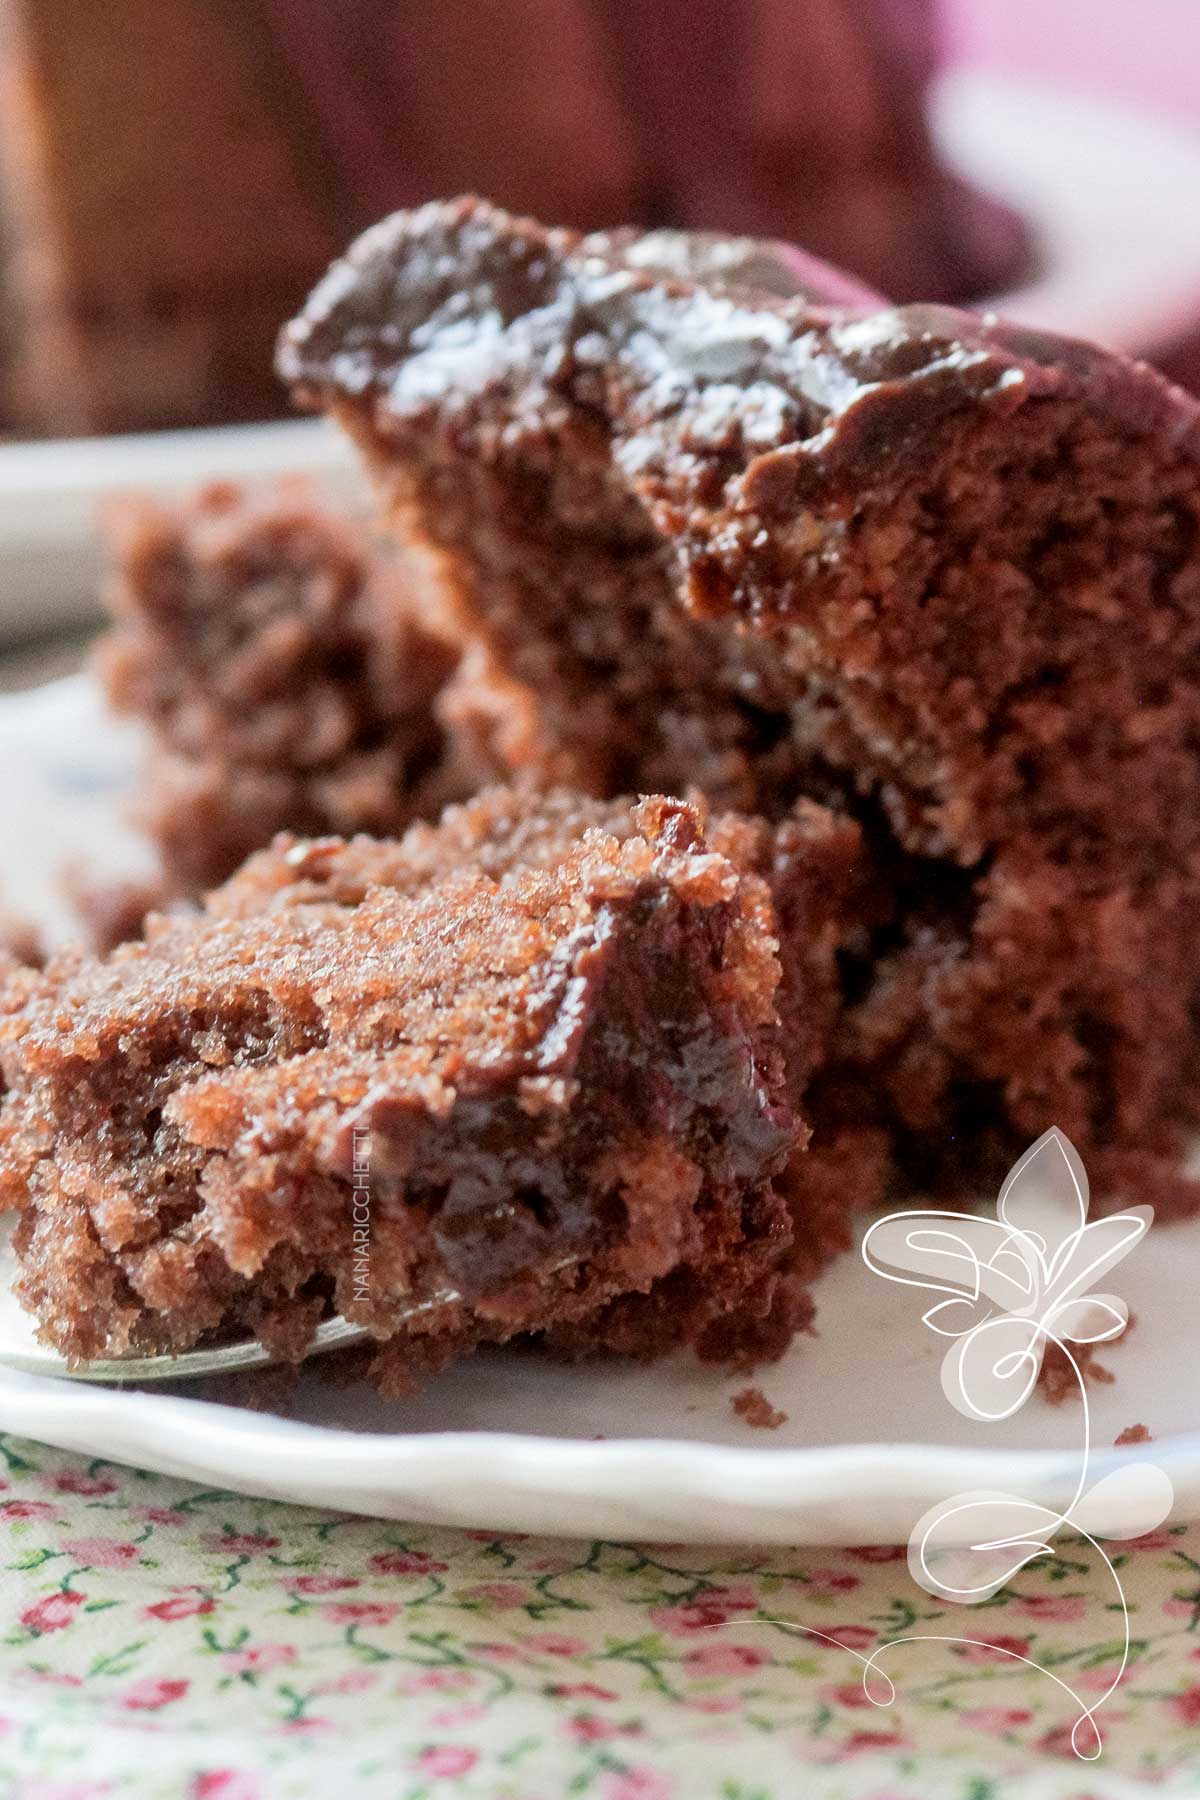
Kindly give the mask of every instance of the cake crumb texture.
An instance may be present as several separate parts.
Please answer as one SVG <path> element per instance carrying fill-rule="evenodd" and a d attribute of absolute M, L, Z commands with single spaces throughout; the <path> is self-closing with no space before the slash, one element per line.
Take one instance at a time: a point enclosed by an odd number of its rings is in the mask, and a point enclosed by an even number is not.
<path fill-rule="evenodd" d="M 775 1430 L 787 1422 L 788 1414 L 774 1407 L 760 1388 L 748 1385 L 732 1396 L 730 1404 L 735 1414 L 754 1429 Z"/>

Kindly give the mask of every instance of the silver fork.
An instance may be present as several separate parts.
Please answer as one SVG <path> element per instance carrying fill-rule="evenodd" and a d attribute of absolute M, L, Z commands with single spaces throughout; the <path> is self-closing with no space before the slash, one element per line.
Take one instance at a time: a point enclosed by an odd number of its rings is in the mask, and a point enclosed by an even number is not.
<path fill-rule="evenodd" d="M 0 1365 L 33 1374 L 54 1376 L 74 1381 L 104 1383 L 184 1381 L 272 1366 L 280 1361 L 252 1337 L 177 1353 L 70 1362 L 60 1353 L 40 1343 L 35 1334 L 35 1321 L 21 1309 L 7 1285 L 13 1268 L 4 1225 L 0 1224 Z M 337 1316 L 318 1325 L 305 1353 L 305 1360 L 362 1342 L 371 1337 L 368 1329 Z M 411 1304 L 392 1315 L 397 1329 L 432 1312 L 461 1302 L 461 1295 L 447 1288 Z M 567 1255 L 541 1273 L 548 1280 L 578 1265 L 579 1255 Z"/>
<path fill-rule="evenodd" d="M 0 1292 L 0 1364 L 26 1373 L 54 1376 L 74 1381 L 104 1383 L 183 1381 L 271 1366 L 281 1361 L 253 1338 L 171 1354 L 99 1359 L 71 1363 L 55 1350 L 40 1343 L 34 1334 L 34 1321 L 18 1307 L 14 1296 Z M 338 1316 L 319 1324 L 305 1353 L 305 1360 L 364 1341 L 370 1337 L 368 1329 Z M 446 1289 L 395 1312 L 394 1321 L 397 1329 L 434 1311 L 460 1302 L 461 1295 Z M 548 1279 L 577 1265 L 580 1259 L 569 1255 L 544 1272 Z M 0 1256 L 0 1283 L 4 1282 Z"/>
<path fill-rule="evenodd" d="M 0 1364 L 26 1373 L 59 1377 L 80 1382 L 136 1383 L 191 1380 L 270 1366 L 279 1361 L 252 1337 L 174 1355 L 160 1354 L 70 1363 L 60 1353 L 36 1341 L 29 1321 L 27 1333 L 18 1331 L 7 1314 L 0 1325 Z M 306 1358 L 349 1346 L 368 1338 L 367 1329 L 337 1317 L 319 1324 L 306 1352 Z M 407 1311 L 405 1320 L 451 1300 L 453 1295 L 439 1296 Z"/>

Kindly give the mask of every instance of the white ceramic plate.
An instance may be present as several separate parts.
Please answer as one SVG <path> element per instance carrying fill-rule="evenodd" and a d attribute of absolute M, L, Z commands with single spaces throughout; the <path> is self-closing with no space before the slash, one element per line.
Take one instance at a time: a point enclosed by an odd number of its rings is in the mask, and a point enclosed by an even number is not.
<path fill-rule="evenodd" d="M 1025 322 L 1095 339 L 1149 357 L 1200 315 L 1200 133 L 1103 98 L 969 70 L 951 74 L 941 83 L 936 104 L 936 128 L 951 161 L 988 188 L 1013 201 L 1032 221 L 1043 251 L 1035 279 L 1020 290 L 992 297 L 988 303 Z M 349 453 L 332 429 L 312 421 L 0 448 L 0 636 L 95 616 L 98 560 L 94 517 L 99 504 L 133 487 L 171 494 L 216 476 L 248 480 L 309 471 L 344 496 L 361 493 Z"/>
<path fill-rule="evenodd" d="M 733 1414 L 730 1398 L 745 1383 L 682 1359 L 646 1368 L 611 1362 L 572 1366 L 514 1351 L 483 1354 L 431 1382 L 410 1402 L 384 1403 L 367 1388 L 338 1388 L 314 1371 L 303 1378 L 285 1417 L 244 1410 L 210 1388 L 203 1396 L 89 1387 L 0 1369 L 0 1427 L 95 1455 L 250 1492 L 379 1515 L 491 1528 L 674 1541 L 882 1543 L 902 1540 L 926 1508 L 963 1489 L 1001 1486 L 1051 1506 L 1073 1492 L 1082 1434 L 1081 1408 L 1034 1401 L 1004 1427 L 973 1427 L 944 1400 L 938 1375 L 942 1344 L 919 1321 L 928 1298 L 872 1277 L 857 1257 L 846 1257 L 820 1285 L 818 1330 L 757 1379 L 770 1401 L 789 1416 L 777 1432 L 754 1431 Z M 89 681 L 77 679 L 0 701 L 0 829 L 9 904 L 33 908 L 61 934 L 69 921 L 54 884 L 61 855 L 83 852 L 101 868 L 134 868 L 144 852 L 120 827 L 119 805 L 135 748 L 134 734 L 111 725 Z M 1155 1437 L 1151 1455 L 1172 1474 L 1181 1515 L 1200 1513 L 1200 1394 L 1196 1382 L 1195 1270 L 1200 1267 L 1200 1224 L 1154 1229 L 1112 1282 L 1138 1316 L 1137 1328 L 1106 1359 L 1119 1379 L 1092 1394 L 1096 1475 L 1126 1456 L 1108 1448 L 1126 1425 L 1145 1424 Z M 28 1327 L 0 1281 L 0 1347 L 28 1342 Z"/>

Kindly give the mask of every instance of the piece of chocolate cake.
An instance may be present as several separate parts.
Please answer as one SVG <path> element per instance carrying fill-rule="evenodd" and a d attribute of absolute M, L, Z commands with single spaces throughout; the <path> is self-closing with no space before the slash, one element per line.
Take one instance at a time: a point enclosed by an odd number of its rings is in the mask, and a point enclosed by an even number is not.
<path fill-rule="evenodd" d="M 299 484 L 254 494 L 215 484 L 184 504 L 130 501 L 111 515 L 114 566 L 106 596 L 116 626 L 99 648 L 100 670 L 111 704 L 150 726 L 151 750 L 136 810 L 160 851 L 168 891 L 191 894 L 219 882 L 280 829 L 306 833 L 393 832 L 479 784 L 480 773 L 464 766 L 437 719 L 437 694 L 457 661 L 457 651 L 420 619 L 415 576 L 350 520 L 336 517 Z"/>
<path fill-rule="evenodd" d="M 841 957 L 842 1019 L 825 1077 L 837 1107 L 888 1123 L 911 1179 L 1002 1169 L 1014 1150 L 1056 1123 L 1081 1147 L 1097 1188 L 1171 1169 L 1199 1109 L 1194 1078 L 1200 993 L 1192 939 L 1200 875 L 1200 407 L 1147 369 L 1091 347 L 937 307 L 862 310 L 776 294 L 699 254 L 688 274 L 621 238 L 579 239 L 465 199 L 394 217 L 368 232 L 326 278 L 281 343 L 281 370 L 305 400 L 329 408 L 360 444 L 396 530 L 437 549 L 461 633 L 482 646 L 446 709 L 487 727 L 503 691 L 505 731 L 489 740 L 501 761 L 599 793 L 701 786 L 714 801 L 781 818 L 808 795 L 859 822 L 876 872 L 878 923 Z"/>
<path fill-rule="evenodd" d="M 832 1256 L 850 1247 L 854 1213 L 883 1202 L 893 1175 L 889 1137 L 872 1115 L 865 1115 L 825 1073 L 840 1022 L 840 959 L 861 942 L 878 912 L 878 897 L 856 823 L 803 800 L 778 826 L 730 813 L 712 819 L 699 807 L 706 842 L 740 869 L 752 871 L 770 890 L 782 965 L 777 1004 L 787 1101 L 798 1116 L 816 1095 L 824 1118 L 820 1140 L 793 1156 L 776 1181 L 790 1212 L 791 1243 L 786 1263 L 755 1282 L 755 1301 L 704 1331 L 701 1348 L 713 1356 L 747 1362 L 779 1354 L 811 1314 L 810 1284 Z M 255 856 L 206 903 L 209 911 L 232 917 L 254 916 L 282 892 L 291 900 L 357 905 L 372 885 L 411 896 L 448 877 L 474 873 L 502 882 L 532 869 L 554 868 L 588 830 L 622 839 L 635 829 L 641 813 L 629 800 L 590 801 L 564 789 L 540 793 L 526 786 L 488 789 L 464 804 L 448 808 L 437 825 L 414 824 L 399 842 L 355 840 L 349 859 L 337 843 L 296 845 L 286 836 Z M 648 1354 L 672 1337 L 659 1312 L 710 1311 L 705 1267 L 677 1272 L 648 1296 L 626 1296 L 605 1308 L 604 1341 L 629 1353 Z M 586 1350 L 595 1342 L 595 1321 L 587 1318 L 576 1328 L 557 1327 L 555 1340 L 564 1347 Z"/>
<path fill-rule="evenodd" d="M 551 1331 L 576 1348 L 658 1349 L 687 1341 L 704 1354 L 747 1360 L 785 1343 L 802 1311 L 807 1264 L 792 1255 L 792 1211 L 778 1184 L 804 1134 L 788 1101 L 776 1005 L 780 973 L 766 884 L 707 843 L 696 809 L 665 799 L 600 809 L 493 796 L 412 845 L 283 840 L 195 912 L 148 920 L 145 937 L 102 960 L 62 951 L 42 971 L 7 969 L 0 1022 L 0 1062 L 10 1087 L 0 1117 L 0 1195 L 17 1210 L 18 1291 L 48 1341 L 75 1358 L 183 1348 L 214 1332 L 252 1330 L 284 1357 L 301 1355 L 315 1320 L 330 1308 L 368 1325 L 379 1345 L 374 1372 L 389 1387 L 484 1340 Z"/>

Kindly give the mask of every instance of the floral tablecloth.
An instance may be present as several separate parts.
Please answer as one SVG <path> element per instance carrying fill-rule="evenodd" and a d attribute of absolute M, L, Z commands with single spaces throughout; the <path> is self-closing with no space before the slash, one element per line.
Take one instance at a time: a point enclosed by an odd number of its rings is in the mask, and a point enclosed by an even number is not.
<path fill-rule="evenodd" d="M 386 1800 L 560 1800 L 781 1800 L 790 1796 L 940 1800 L 1099 1800 L 1132 1793 L 1200 1794 L 1200 1526 L 1165 1529 L 1114 1556 L 1129 1605 L 1133 1644 L 1125 1678 L 1099 1716 L 1105 1747 L 1099 1762 L 1079 1762 L 1068 1738 L 1078 1712 L 1062 1681 L 1089 1703 L 1110 1687 L 1123 1629 L 1111 1578 L 1091 1546 L 1063 1540 L 1054 1563 L 1033 1565 L 983 1608 L 943 1608 L 910 1582 L 902 1550 L 707 1550 L 545 1540 L 402 1526 L 238 1497 L 0 1438 L 0 1792 L 6 1800 L 272 1800 L 319 1794 Z M 883 1658 L 896 1698 L 881 1707 L 862 1689 L 863 1657 L 883 1643 L 918 1636 Z"/>

